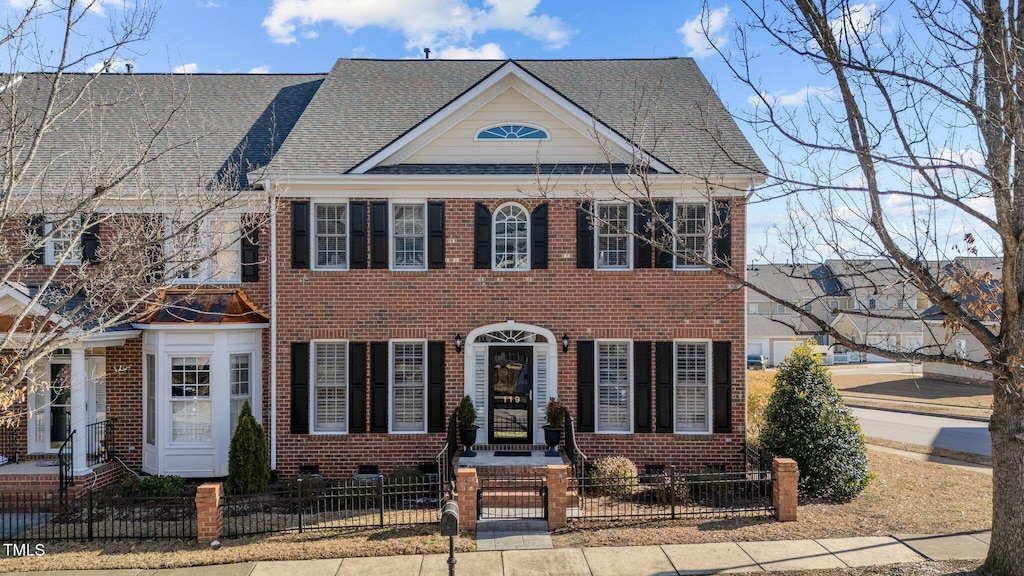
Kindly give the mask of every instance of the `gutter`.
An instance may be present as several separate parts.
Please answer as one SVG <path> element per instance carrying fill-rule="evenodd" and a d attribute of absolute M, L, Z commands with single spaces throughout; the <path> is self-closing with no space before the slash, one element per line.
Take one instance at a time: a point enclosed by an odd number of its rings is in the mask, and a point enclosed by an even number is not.
<path fill-rule="evenodd" d="M 276 459 L 277 455 L 277 427 L 278 423 L 277 404 L 278 330 L 277 295 L 277 196 L 269 180 L 264 182 L 264 188 L 270 192 L 270 351 L 270 421 L 270 467 L 272 471 L 277 469 Z"/>

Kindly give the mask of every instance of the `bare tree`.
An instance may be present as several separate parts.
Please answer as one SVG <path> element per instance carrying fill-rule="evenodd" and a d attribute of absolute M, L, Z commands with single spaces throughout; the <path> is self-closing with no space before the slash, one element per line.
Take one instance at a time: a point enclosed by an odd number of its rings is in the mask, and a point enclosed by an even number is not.
<path fill-rule="evenodd" d="M 7 70 L 0 75 L 0 284 L 0 291 L 21 303 L 0 312 L 0 424 L 13 425 L 25 416 L 20 407 L 38 384 L 48 378 L 41 369 L 56 350 L 75 346 L 95 335 L 132 322 L 161 304 L 160 293 L 183 276 L 202 279 L 216 275 L 218 265 L 237 266 L 238 234 L 260 227 L 268 211 L 262 194 L 244 194 L 247 172 L 241 143 L 232 158 L 206 159 L 204 142 L 216 129 L 215 123 L 198 112 L 187 75 L 135 77 L 131 73 L 131 51 L 148 37 L 156 12 L 147 2 L 129 2 L 116 6 L 96 0 L 36 0 L 0 26 L 0 47 L 6 48 Z M 211 227 L 210 216 L 232 214 L 232 223 Z M 104 35 L 89 32 L 101 17 L 109 24 Z"/>
<path fill-rule="evenodd" d="M 617 195 L 651 214 L 653 230 L 630 233 L 681 260 L 700 264 L 787 309 L 789 314 L 848 348 L 889 358 L 960 365 L 992 374 L 995 402 L 989 426 L 993 444 L 993 533 L 984 571 L 998 575 L 1024 574 L 1024 356 L 1024 321 L 1021 314 L 1024 279 L 1024 179 L 1016 172 L 1024 156 L 1024 5 L 996 0 L 918 0 L 881 6 L 844 0 L 795 0 L 776 3 L 743 2 L 750 17 L 738 24 L 733 43 L 718 52 L 737 80 L 751 89 L 751 110 L 738 115 L 765 145 L 771 168 L 731 154 L 729 144 L 719 139 L 716 153 L 765 179 L 765 184 L 749 192 L 750 203 L 785 198 L 788 207 L 770 241 L 804 263 L 834 259 L 842 264 L 836 278 L 847 285 L 869 286 L 879 281 L 925 297 L 940 324 L 929 326 L 935 341 L 907 351 L 856 340 L 832 326 L 827 315 L 788 293 L 778 293 L 747 280 L 740 262 L 723 265 L 707 247 L 729 223 L 715 220 L 702 230 L 708 241 L 688 244 L 679 223 L 653 209 L 659 177 L 641 153 L 615 185 Z M 772 50 L 783 66 L 806 66 L 820 77 L 820 86 L 803 87 L 798 108 L 763 81 L 779 77 L 758 56 Z M 921 311 L 902 306 L 885 309 L 851 306 L 840 311 L 870 321 L 921 321 Z M 657 156 L 659 130 L 653 113 L 637 113 L 633 144 Z M 709 167 L 705 174 L 690 173 L 709 201 L 741 190 L 728 190 Z M 965 357 L 948 344 L 957 333 L 970 334 L 988 354 L 983 358 Z M 972 263 L 979 253 L 999 258 L 1000 275 Z M 790 267 L 788 273 L 799 280 L 815 281 L 806 267 Z M 705 133 L 718 139 L 718 123 L 706 122 Z M 869 270 L 858 267 L 866 259 L 875 261 Z M 610 225 L 595 214 L 595 225 Z"/>

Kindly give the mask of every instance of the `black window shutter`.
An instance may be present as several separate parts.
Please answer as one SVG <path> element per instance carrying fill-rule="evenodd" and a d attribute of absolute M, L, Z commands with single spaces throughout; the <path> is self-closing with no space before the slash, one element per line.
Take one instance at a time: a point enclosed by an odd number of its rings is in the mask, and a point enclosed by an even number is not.
<path fill-rule="evenodd" d="M 445 412 L 444 407 L 445 385 L 445 342 L 428 342 L 427 368 L 428 372 L 427 391 L 428 403 L 427 407 L 428 427 L 428 432 L 445 432 Z"/>
<path fill-rule="evenodd" d="M 475 203 L 474 230 L 474 269 L 491 269 L 491 213 L 483 203 Z"/>
<path fill-rule="evenodd" d="M 655 209 L 665 223 L 658 226 L 654 236 L 656 245 L 664 247 L 666 249 L 656 248 L 655 253 L 655 268 L 673 268 L 673 263 L 674 257 L 672 251 L 674 249 L 673 240 L 673 202 L 669 201 L 660 201 L 655 203 Z"/>
<path fill-rule="evenodd" d="M 594 404 L 595 392 L 594 358 L 595 350 L 595 345 L 594 341 L 579 340 L 577 344 L 577 416 L 576 429 L 580 432 L 595 432 L 595 408 Z"/>
<path fill-rule="evenodd" d="M 728 433 L 732 431 L 731 397 L 731 342 L 713 342 L 713 432 L 718 433 Z"/>
<path fill-rule="evenodd" d="M 634 360 L 634 432 L 652 432 L 651 409 L 651 358 L 652 346 L 650 342 L 633 342 Z"/>
<path fill-rule="evenodd" d="M 370 431 L 374 433 L 387 433 L 388 429 L 388 371 L 389 355 L 387 342 L 375 342 L 370 344 L 371 386 L 371 402 Z"/>
<path fill-rule="evenodd" d="M 548 269 L 548 221 L 549 203 L 543 203 L 535 208 L 531 216 L 531 243 L 532 241 L 531 266 L 532 269 Z"/>
<path fill-rule="evenodd" d="M 292 269 L 310 269 L 310 201 L 292 201 Z"/>
<path fill-rule="evenodd" d="M 243 227 L 241 237 L 241 257 L 242 261 L 241 270 L 241 280 L 244 282 L 259 282 L 259 228 L 257 223 L 253 222 L 247 222 Z"/>
<path fill-rule="evenodd" d="M 349 250 L 349 267 L 352 269 L 365 269 L 368 265 L 367 242 L 367 202 L 349 202 L 349 239 L 350 243 Z"/>
<path fill-rule="evenodd" d="M 164 230 L 163 232 L 164 220 L 162 215 L 152 214 L 144 217 L 145 234 L 149 243 L 146 248 L 148 267 L 145 277 L 147 283 L 157 283 L 163 280 L 165 265 Z"/>
<path fill-rule="evenodd" d="M 731 251 L 732 247 L 731 236 L 732 230 L 730 204 L 728 201 L 719 201 L 715 203 L 715 217 L 713 229 L 715 235 L 713 245 L 713 262 L 716 267 L 729 267 L 731 264 Z"/>
<path fill-rule="evenodd" d="M 375 269 L 387 269 L 389 260 L 388 255 L 388 206 L 387 202 L 371 202 L 370 207 L 371 259 L 371 267 Z"/>
<path fill-rule="evenodd" d="M 40 242 L 37 248 L 30 252 L 27 260 L 29 264 L 36 264 L 44 261 L 45 254 L 45 243 L 40 240 L 46 235 L 45 228 L 46 218 L 41 215 L 33 215 L 28 219 L 27 226 L 31 234 L 37 237 L 36 241 Z"/>
<path fill-rule="evenodd" d="M 592 222 L 592 203 L 583 203 L 577 210 L 577 222 L 576 226 L 577 244 L 577 268 L 586 269 L 590 269 L 594 268 L 594 232 Z"/>
<path fill-rule="evenodd" d="M 428 258 L 428 269 L 441 269 L 445 268 L 445 204 L 442 202 L 430 202 L 428 205 L 428 216 L 427 220 L 428 228 L 428 244 L 427 248 Z"/>
<path fill-rule="evenodd" d="M 670 433 L 674 431 L 673 416 L 674 411 L 673 400 L 673 342 L 656 342 L 655 347 L 655 370 L 656 402 L 655 406 L 656 418 L 656 432 L 662 433 L 666 432 Z"/>
<path fill-rule="evenodd" d="M 635 242 L 634 268 L 652 268 L 652 246 L 650 242 L 652 238 L 650 229 L 651 217 L 648 208 L 637 205 L 635 208 L 634 224 Z"/>
<path fill-rule="evenodd" d="M 349 433 L 366 433 L 366 393 L 367 371 L 367 343 L 350 342 L 348 347 L 349 365 Z"/>
<path fill-rule="evenodd" d="M 309 376 L 310 356 L 310 346 L 308 342 L 292 342 L 291 347 L 291 397 L 290 430 L 291 434 L 309 434 L 309 392 L 310 380 Z"/>
<path fill-rule="evenodd" d="M 86 226 L 82 236 L 82 255 L 83 261 L 90 263 L 94 263 L 98 262 L 99 258 L 98 252 L 99 248 L 99 241 L 100 227 L 99 216 L 96 214 L 90 214 L 86 221 Z"/>

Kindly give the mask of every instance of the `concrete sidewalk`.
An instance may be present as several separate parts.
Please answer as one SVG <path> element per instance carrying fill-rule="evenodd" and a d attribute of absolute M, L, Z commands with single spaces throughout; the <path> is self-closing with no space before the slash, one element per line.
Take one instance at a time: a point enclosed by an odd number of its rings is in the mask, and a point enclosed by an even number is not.
<path fill-rule="evenodd" d="M 989 532 L 944 535 L 897 535 L 890 537 L 870 537 L 784 541 L 530 550 L 485 551 L 457 554 L 456 574 L 466 576 L 654 576 L 782 571 L 873 566 L 929 560 L 980 560 L 986 556 L 989 539 Z M 410 555 L 389 557 L 248 563 L 150 571 L 146 570 L 74 571 L 47 572 L 48 575 L 81 576 L 340 576 L 444 576 L 448 574 L 447 555 Z M 38 576 L 38 572 L 21 574 Z"/>

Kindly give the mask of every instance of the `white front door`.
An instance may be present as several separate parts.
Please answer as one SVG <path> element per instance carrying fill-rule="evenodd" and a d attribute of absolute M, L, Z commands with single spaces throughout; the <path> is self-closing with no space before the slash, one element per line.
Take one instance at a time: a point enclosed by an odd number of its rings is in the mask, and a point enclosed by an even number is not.
<path fill-rule="evenodd" d="M 71 414 L 70 407 L 70 359 L 64 360 L 52 360 L 45 369 L 44 377 L 37 382 L 29 395 L 29 426 L 28 453 L 55 453 L 67 438 L 70 431 Z"/>

